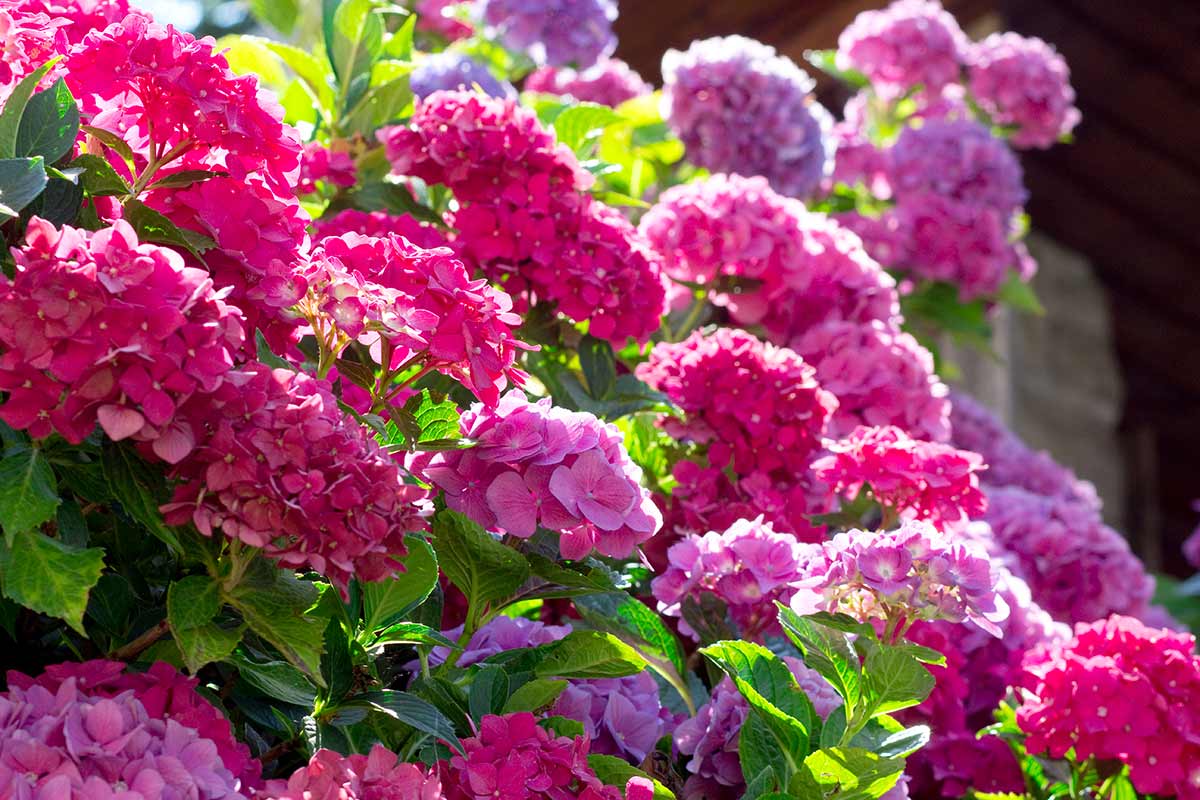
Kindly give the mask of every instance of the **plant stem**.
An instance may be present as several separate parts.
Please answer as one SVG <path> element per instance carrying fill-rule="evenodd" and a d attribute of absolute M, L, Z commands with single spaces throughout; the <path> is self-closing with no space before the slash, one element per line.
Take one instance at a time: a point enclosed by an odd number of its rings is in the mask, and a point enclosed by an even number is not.
<path fill-rule="evenodd" d="M 168 620 L 164 619 L 144 632 L 132 641 L 112 652 L 110 656 L 113 660 L 128 661 L 135 658 L 168 632 L 169 628 Z"/>

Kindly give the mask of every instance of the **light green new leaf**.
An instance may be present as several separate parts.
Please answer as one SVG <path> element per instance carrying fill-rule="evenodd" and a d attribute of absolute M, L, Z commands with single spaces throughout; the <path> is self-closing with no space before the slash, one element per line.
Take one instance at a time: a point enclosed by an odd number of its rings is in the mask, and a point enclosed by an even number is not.
<path fill-rule="evenodd" d="M 870 652 L 865 662 L 865 680 L 863 688 L 863 711 L 859 719 L 866 719 L 916 705 L 926 699 L 934 686 L 935 680 L 930 672 L 913 656 L 898 648 L 880 647 Z"/>
<path fill-rule="evenodd" d="M 869 751 L 854 747 L 836 748 L 816 750 L 805 759 L 803 772 L 795 777 L 789 787 L 789 794 L 807 800 L 875 800 L 892 788 L 904 769 L 904 760 L 900 758 L 883 758 Z"/>
<path fill-rule="evenodd" d="M 617 787 L 623 790 L 630 778 L 639 777 L 650 779 L 653 783 L 654 795 L 654 800 L 675 800 L 675 795 L 663 784 L 621 758 L 600 754 L 590 754 L 588 758 L 588 764 L 601 782 L 607 785 Z"/>
<path fill-rule="evenodd" d="M 550 706 L 568 686 L 568 682 L 564 680 L 543 678 L 530 681 L 526 683 L 513 692 L 503 706 L 502 713 L 507 714 L 517 712 L 535 712 Z"/>
<path fill-rule="evenodd" d="M 646 661 L 632 648 L 611 634 L 594 631 L 574 631 L 548 648 L 548 654 L 534 668 L 535 676 L 572 679 L 599 678 L 617 678 L 637 674 L 647 667 Z"/>
<path fill-rule="evenodd" d="M 838 692 L 852 709 L 859 702 L 861 679 L 861 664 L 847 633 L 820 624 L 797 614 L 789 608 L 779 603 L 779 620 L 786 634 L 800 650 L 806 665 L 821 674 Z"/>

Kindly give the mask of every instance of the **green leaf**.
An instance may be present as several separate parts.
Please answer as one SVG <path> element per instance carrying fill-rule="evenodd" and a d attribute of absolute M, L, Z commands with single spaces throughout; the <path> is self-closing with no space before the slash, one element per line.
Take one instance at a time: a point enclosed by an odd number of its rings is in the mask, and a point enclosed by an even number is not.
<path fill-rule="evenodd" d="M 76 222 L 83 199 L 83 186 L 77 181 L 54 177 L 49 180 L 42 194 L 26 208 L 31 215 L 36 215 L 58 226 Z"/>
<path fill-rule="evenodd" d="M 533 669 L 536 676 L 572 679 L 595 678 L 616 678 L 637 674 L 647 666 L 645 660 L 632 648 L 611 634 L 594 631 L 574 631 L 549 647 L 547 656 Z"/>
<path fill-rule="evenodd" d="M 751 793 L 749 784 L 745 796 L 749 798 L 757 797 L 786 784 L 787 771 L 779 768 L 787 763 L 788 755 L 781 750 L 779 743 L 760 714 L 751 714 L 746 717 L 738 737 L 738 754 L 743 774 L 755 776 L 756 790 Z"/>
<path fill-rule="evenodd" d="M 23 78 L 12 88 L 0 112 L 0 160 L 14 159 L 17 154 L 17 145 L 20 123 L 27 105 L 38 84 L 60 58 L 56 57 L 45 63 Z"/>
<path fill-rule="evenodd" d="M 410 13 L 398 29 L 388 40 L 385 46 L 386 54 L 392 58 L 405 61 L 411 60 L 413 53 L 413 42 L 415 25 L 418 16 L 414 13 Z"/>
<path fill-rule="evenodd" d="M 230 629 L 223 628 L 213 623 L 209 623 L 194 628 L 173 632 L 173 636 L 183 657 L 186 668 L 193 674 L 206 664 L 224 660 L 230 655 L 241 641 L 245 629 L 241 626 Z"/>
<path fill-rule="evenodd" d="M 130 199 L 124 203 L 123 217 L 134 229 L 140 241 L 171 245 L 183 248 L 199 258 L 203 251 L 215 246 L 214 242 L 206 237 L 193 231 L 185 231 L 179 228 L 165 216 L 136 199 Z"/>
<path fill-rule="evenodd" d="M 1020 311 L 1044 317 L 1046 311 L 1030 284 L 1024 280 L 1017 271 L 1011 271 L 999 290 L 998 299 L 1002 302 Z"/>
<path fill-rule="evenodd" d="M 279 575 L 280 583 L 274 586 L 262 586 L 251 583 L 242 583 L 225 596 L 226 601 L 240 612 L 249 628 L 271 644 L 290 662 L 305 672 L 318 684 L 324 685 L 320 672 L 321 656 L 324 646 L 324 621 L 304 614 L 309 603 L 298 602 L 296 597 L 282 583 L 284 577 Z"/>
<path fill-rule="evenodd" d="M 584 336 L 578 347 L 580 365 L 587 383 L 588 392 L 595 400 L 604 400 L 614 390 L 616 379 L 616 360 L 611 346 L 608 342 L 589 335 Z"/>
<path fill-rule="evenodd" d="M 862 717 L 866 719 L 916 705 L 928 697 L 935 684 L 933 676 L 916 658 L 900 649 L 885 646 L 877 648 L 869 653 L 864 664 L 865 678 L 863 689 L 864 712 Z"/>
<path fill-rule="evenodd" d="M 440 566 L 450 581 L 467 596 L 469 612 L 473 617 L 467 624 L 475 624 L 487 606 L 512 595 L 529 577 L 528 563 L 520 554 L 499 542 L 476 523 L 462 514 L 446 509 L 434 516 L 432 528 L 432 541 Z"/>
<path fill-rule="evenodd" d="M 128 183 L 112 166 L 106 158 L 95 154 L 84 154 L 70 162 L 70 166 L 84 169 L 81 179 L 82 184 L 88 195 L 93 197 L 104 196 L 121 196 L 128 195 L 132 190 Z"/>
<path fill-rule="evenodd" d="M 848 635 L 800 616 L 780 603 L 779 620 L 786 634 L 799 649 L 807 666 L 821 674 L 837 691 L 852 709 L 858 704 L 861 690 L 861 664 Z"/>
<path fill-rule="evenodd" d="M 11 547 L 17 534 L 35 530 L 45 522 L 53 518 L 60 502 L 55 476 L 41 450 L 36 448 L 26 448 L 11 452 L 0 461 L 0 523 L 3 527 L 6 543 Z"/>
<path fill-rule="evenodd" d="M 185 188 L 218 177 L 227 177 L 228 173 L 204 169 L 192 169 L 176 171 L 156 180 L 147 187 L 147 191 L 156 189 L 173 188 Z"/>
<path fill-rule="evenodd" d="M 923 725 L 917 725 L 893 732 L 881 741 L 872 750 L 882 757 L 905 757 L 928 744 L 931 734 L 930 727 Z"/>
<path fill-rule="evenodd" d="M 220 587 L 209 575 L 193 575 L 181 579 L 172 583 L 168 589 L 167 600 L 168 619 L 173 631 L 195 628 L 205 625 L 213 620 L 221 608 Z"/>
<path fill-rule="evenodd" d="M 313 99 L 327 116 L 333 111 L 333 94 L 330 85 L 330 70 L 327 62 L 295 46 L 258 37 L 244 37 L 260 44 L 280 58 L 298 77 Z"/>
<path fill-rule="evenodd" d="M 538 719 L 538 724 L 542 727 L 558 736 L 564 736 L 569 738 L 573 738 L 586 735 L 582 723 L 574 719 L 556 715 Z"/>
<path fill-rule="evenodd" d="M 176 532 L 163 521 L 156 496 L 165 492 L 164 483 L 161 477 L 124 444 L 108 442 L 102 450 L 101 462 L 111 492 L 127 515 L 139 522 L 153 535 L 165 543 L 176 553 L 181 553 L 183 549 Z"/>
<path fill-rule="evenodd" d="M 629 779 L 635 777 L 647 778 L 654 783 L 654 800 L 675 800 L 675 796 L 666 786 L 643 771 L 631 765 L 622 758 L 600 754 L 589 754 L 588 759 L 588 764 L 601 782 L 607 785 L 617 787 L 623 791 Z"/>
<path fill-rule="evenodd" d="M 75 550 L 37 532 L 26 530 L 9 537 L 12 545 L 0 548 L 0 576 L 5 596 L 35 611 L 65 620 L 77 633 L 84 634 L 83 619 L 91 589 L 98 582 L 103 566 L 104 551 L 99 548 Z"/>
<path fill-rule="evenodd" d="M 341 619 L 335 616 L 328 620 L 324 633 L 324 656 L 321 661 L 322 675 L 327 686 L 323 699 L 328 704 L 334 704 L 342 699 L 351 689 L 355 680 L 353 659 L 350 648 L 350 636 Z M 342 601 L 331 586 L 326 596 L 340 607 Z"/>
<path fill-rule="evenodd" d="M 300 10 L 299 0 L 249 0 L 249 6 L 255 17 L 274 28 L 286 37 L 290 37 L 295 27 Z"/>
<path fill-rule="evenodd" d="M 42 157 L 4 159 L 0 160 L 0 222 L 13 218 L 42 192 L 48 181 Z"/>
<path fill-rule="evenodd" d="M 940 666 L 946 665 L 946 657 L 940 652 L 932 648 L 927 647 L 910 642 L 905 642 L 894 646 L 893 647 L 912 656 L 922 663 Z"/>
<path fill-rule="evenodd" d="M 794 783 L 808 790 L 795 791 L 797 787 L 789 786 L 789 794 L 807 799 L 842 800 L 873 800 L 880 797 L 894 786 L 905 766 L 902 758 L 883 758 L 871 752 L 857 748 L 828 748 L 813 752 L 804 761 L 804 771 Z"/>
<path fill-rule="evenodd" d="M 468 706 L 472 718 L 479 722 L 486 715 L 498 713 L 509 696 L 509 681 L 505 671 L 496 665 L 482 664 L 476 670 L 468 696 Z"/>
<path fill-rule="evenodd" d="M 838 67 L 836 62 L 837 50 L 809 50 L 804 53 L 805 60 L 814 67 L 843 82 L 855 89 L 862 89 L 870 87 L 870 81 L 863 73 L 852 69 L 845 69 Z"/>
<path fill-rule="evenodd" d="M 580 103 L 568 107 L 555 118 L 553 125 L 558 140 L 577 152 L 587 143 L 597 137 L 608 127 L 624 119 L 610 107 L 594 103 Z"/>
<path fill-rule="evenodd" d="M 28 102 L 20 119 L 16 142 L 16 155 L 20 157 L 42 157 L 47 164 L 53 164 L 70 151 L 76 139 L 79 130 L 80 114 L 75 100 L 61 77 L 49 88 L 33 95 Z"/>
<path fill-rule="evenodd" d="M 527 682 L 512 693 L 503 706 L 502 713 L 506 714 L 525 711 L 532 712 L 537 712 L 552 705 L 569 684 L 566 680 L 541 678 Z"/>
<path fill-rule="evenodd" d="M 395 577 L 376 582 L 367 582 L 360 585 L 364 602 L 365 630 L 374 632 L 403 617 L 424 602 L 437 585 L 438 577 L 438 562 L 432 546 L 422 537 L 411 534 L 405 537 L 408 554 L 398 559 L 404 565 L 404 571 Z"/>
<path fill-rule="evenodd" d="M 131 174 L 135 174 L 136 160 L 132 149 L 125 141 L 115 134 L 104 129 L 83 125 L 81 130 L 118 154 L 126 164 Z"/>
<path fill-rule="evenodd" d="M 334 12 L 332 26 L 332 40 L 328 42 L 331 63 L 341 87 L 340 92 L 343 101 L 340 108 L 342 112 L 350 110 L 365 92 L 370 82 L 371 65 L 382 53 L 384 27 L 370 0 L 343 0 Z"/>
<path fill-rule="evenodd" d="M 307 677 L 296 667 L 283 661 L 257 662 L 240 653 L 235 653 L 228 661 L 238 668 L 240 677 L 268 698 L 308 709 L 313 708 L 317 695 L 317 689 Z"/>
<path fill-rule="evenodd" d="M 462 746 L 449 719 L 434 706 L 411 693 L 388 690 L 382 690 L 362 694 L 352 698 L 352 702 L 364 703 L 377 710 L 415 729 L 447 743 L 458 752 L 462 752 Z"/>
<path fill-rule="evenodd" d="M 387 644 L 407 643 L 434 646 L 443 646 L 457 649 L 457 644 L 438 631 L 429 626 L 415 622 L 402 621 L 389 626 L 378 632 L 371 641 L 371 647 L 377 647 Z"/>

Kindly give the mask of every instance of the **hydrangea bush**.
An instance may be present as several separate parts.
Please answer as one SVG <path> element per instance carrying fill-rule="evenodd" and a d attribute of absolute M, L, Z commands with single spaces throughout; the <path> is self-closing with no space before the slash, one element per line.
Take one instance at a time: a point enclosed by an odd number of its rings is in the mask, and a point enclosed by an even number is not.
<path fill-rule="evenodd" d="M 855 92 L 839 121 L 813 99 L 813 76 L 768 45 L 732 35 L 665 54 L 661 91 L 615 57 L 613 0 L 251 3 L 279 37 L 193 38 L 118 0 L 0 0 L 0 625 L 6 675 L 0 695 L 0 798 L 112 800 L 646 800 L 952 798 L 1014 792 L 1033 798 L 1200 797 L 1195 642 L 1152 599 L 1152 579 L 1118 533 L 1103 524 L 1095 490 L 940 379 L 937 343 L 947 331 L 986 345 L 988 313 L 1001 302 L 1035 312 L 1018 148 L 1052 146 L 1078 123 L 1066 64 L 1050 45 L 1006 32 L 972 43 L 935 0 L 906 0 L 858 16 L 833 50 L 808 57 Z"/>

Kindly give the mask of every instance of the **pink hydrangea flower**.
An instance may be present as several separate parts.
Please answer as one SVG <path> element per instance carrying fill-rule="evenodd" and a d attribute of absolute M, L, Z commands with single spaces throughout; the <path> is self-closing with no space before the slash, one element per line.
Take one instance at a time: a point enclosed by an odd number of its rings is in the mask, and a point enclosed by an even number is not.
<path fill-rule="evenodd" d="M 1008 32 L 991 34 L 982 41 L 972 45 L 969 52 L 969 81 L 972 97 L 996 124 L 1015 127 L 1010 139 L 1016 147 L 1047 148 L 1071 132 L 1081 119 L 1080 110 L 1074 105 L 1075 93 L 1070 83 L 1070 72 L 1065 60 L 1053 47 L 1040 39 Z"/>
<path fill-rule="evenodd" d="M 941 87 L 958 79 L 966 59 L 968 41 L 955 19 L 935 0 L 898 0 L 884 9 L 861 12 L 839 36 L 837 58 L 838 68 L 858 70 L 867 77 L 878 94 L 889 99 L 897 98 L 918 86 L 929 92 L 937 92 Z"/>
<path fill-rule="evenodd" d="M 454 41 L 468 37 L 473 33 L 473 27 L 456 13 L 460 7 L 470 5 L 462 0 L 417 0 L 415 7 L 417 18 L 416 26 L 418 30 L 434 33 L 450 41 Z"/>
<path fill-rule="evenodd" d="M 702 535 L 690 534 L 671 546 L 667 552 L 667 565 L 651 583 L 660 613 L 677 618 L 682 617 L 682 603 L 689 599 L 697 601 L 701 593 L 711 593 L 725 604 L 743 639 L 758 641 L 765 635 L 780 635 L 775 602 L 790 599 L 792 583 L 806 576 L 806 562 L 813 554 L 814 545 L 803 545 L 794 535 L 777 532 L 759 516 L 752 520 L 739 520 L 722 532 L 710 531 Z M 697 635 L 682 618 L 678 624 L 681 632 L 698 640 Z"/>
<path fill-rule="evenodd" d="M 415 764 L 400 762 L 399 756 L 377 743 L 367 755 L 355 754 L 345 756 L 327 749 L 318 750 L 306 765 L 298 769 L 288 778 L 269 781 L 256 795 L 257 800 L 389 800 L 396 797 L 405 800 L 442 800 L 443 795 L 438 775 Z"/>
<path fill-rule="evenodd" d="M 414 472 L 446 492 L 446 506 L 467 515 L 489 530 L 500 530 L 521 538 L 529 538 L 540 527 L 560 532 L 561 555 L 570 559 L 582 558 L 594 549 L 605 555 L 624 557 L 661 528 L 662 518 L 649 493 L 639 485 L 641 471 L 629 458 L 617 428 L 587 413 L 569 411 L 551 405 L 548 398 L 531 404 L 522 392 L 515 390 L 504 395 L 494 409 L 477 404 L 461 416 L 461 434 L 476 443 L 470 450 L 445 452 L 414 458 L 411 465 Z"/>
<path fill-rule="evenodd" d="M 1116 616 L 1076 626 L 1074 638 L 1050 648 L 1030 652 L 1021 677 L 1017 722 L 1026 736 L 1025 745 L 1031 754 L 1047 753 L 1053 758 L 1060 758 L 1073 747 L 1077 759 L 1114 759 L 1129 766 L 1131 781 L 1139 793 L 1195 798 L 1200 781 L 1200 745 L 1196 744 L 1200 725 L 1196 710 L 1200 695 L 1200 658 L 1195 653 L 1195 639 L 1190 635 L 1148 628 L 1133 618 Z"/>
<path fill-rule="evenodd" d="M 102 30 L 114 22 L 119 22 L 130 13 L 127 0 L 7 0 L 5 5 L 17 10 L 33 14 L 44 13 L 54 20 L 54 25 L 47 30 L 62 31 L 70 45 L 78 44 L 92 30 Z"/>
<path fill-rule="evenodd" d="M 61 55 L 68 45 L 66 29 L 70 21 L 56 14 L 48 14 L 46 8 L 38 3 L 10 3 L 0 6 L 0 41 L 4 42 L 0 50 L 0 104 L 4 104 L 12 90 L 20 80 L 57 55 Z"/>
<path fill-rule="evenodd" d="M 880 619 L 899 630 L 917 620 L 943 619 L 958 622 L 969 620 L 993 635 L 1001 635 L 997 623 L 1008 615 L 1008 606 L 995 591 L 997 577 L 985 552 L 973 542 L 952 542 L 928 523 L 914 519 L 891 531 L 843 531 L 820 547 L 824 555 L 810 558 L 806 566 L 807 575 L 795 584 L 798 589 L 790 604 L 797 613 L 811 613 L 818 610 L 846 613 L 860 620 Z"/>
<path fill-rule="evenodd" d="M 615 107 L 628 100 L 652 93 L 654 89 L 623 60 L 606 57 L 588 69 L 579 72 L 569 68 L 541 67 L 526 77 L 523 89 L 527 91 L 569 96 L 581 102 L 594 102 Z"/>
<path fill-rule="evenodd" d="M 422 489 L 406 482 L 400 468 L 366 430 L 349 419 L 340 409 L 327 384 L 300 373 L 253 364 L 230 374 L 217 392 L 196 400 L 180 411 L 184 423 L 197 433 L 198 447 L 192 455 L 175 466 L 169 475 L 177 482 L 171 502 L 162 508 L 168 525 L 191 522 L 209 537 L 217 531 L 262 550 L 288 568 L 308 567 L 325 575 L 343 590 L 352 576 L 366 581 L 383 579 L 398 570 L 397 556 L 405 553 L 404 534 L 425 529 L 424 515 L 428 513 Z"/>
<path fill-rule="evenodd" d="M 764 343 L 743 331 L 721 327 L 710 334 L 698 330 L 681 343 L 657 343 L 648 360 L 637 367 L 637 376 L 669 397 L 683 411 L 683 419 L 668 418 L 663 425 L 675 438 L 707 444 L 709 462 L 716 467 L 728 465 L 741 476 L 757 471 L 794 476 L 803 472 L 820 444 L 826 421 L 837 406 L 837 400 L 817 384 L 813 369 L 791 350 Z"/>
<path fill-rule="evenodd" d="M 477 7 L 479 15 L 486 24 L 491 27 L 509 49 L 525 53 L 539 65 L 590 67 L 599 60 L 610 55 L 616 47 L 616 37 L 611 27 L 619 14 L 616 0 L 482 0 Z"/>
<path fill-rule="evenodd" d="M 316 239 L 355 233 L 370 237 L 386 238 L 392 234 L 399 235 L 418 247 L 429 249 L 454 246 L 445 233 L 435 226 L 408 215 L 394 215 L 382 211 L 366 212 L 355 209 L 344 209 L 331 216 L 321 218 L 313 222 Z"/>
<path fill-rule="evenodd" d="M 354 161 L 349 153 L 344 151 L 334 151 L 317 142 L 310 142 L 304 146 L 301 154 L 299 182 L 296 188 L 297 194 L 307 194 L 317 191 L 317 181 L 321 181 L 337 187 L 352 187 L 356 181 L 356 169 Z"/>
<path fill-rule="evenodd" d="M 896 427 L 863 427 L 856 428 L 845 440 L 827 442 L 828 454 L 815 461 L 812 466 L 816 478 L 828 484 L 836 491 L 853 501 L 867 487 L 880 504 L 894 510 L 901 518 L 926 520 L 943 529 L 952 529 L 983 513 L 987 505 L 985 496 L 980 487 L 980 473 L 986 468 L 980 455 L 946 445 L 913 439 Z"/>
<path fill-rule="evenodd" d="M 0 275 L 0 387 L 9 393 L 0 410 L 0 418 L 40 439 L 55 431 L 74 444 L 89 436 L 98 422 L 111 439 L 145 441 L 159 458 L 175 464 L 195 446 L 194 434 L 177 421 L 178 410 L 193 394 L 214 392 L 222 385 L 244 340 L 239 310 L 225 303 L 205 271 L 185 266 L 183 258 L 172 249 L 139 242 L 131 226 L 121 221 L 95 232 L 66 227 L 60 230 L 36 217 L 28 225 L 25 245 L 13 251 L 17 269 L 12 281 Z"/>

